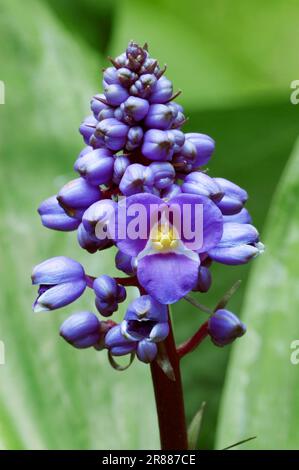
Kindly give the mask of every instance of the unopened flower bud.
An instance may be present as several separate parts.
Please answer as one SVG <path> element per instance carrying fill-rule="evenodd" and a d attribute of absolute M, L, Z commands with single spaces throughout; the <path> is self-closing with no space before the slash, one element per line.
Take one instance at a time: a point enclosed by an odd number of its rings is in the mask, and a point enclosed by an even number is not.
<path fill-rule="evenodd" d="M 103 120 L 97 124 L 96 133 L 95 131 L 96 136 L 103 137 L 105 143 L 108 148 L 112 150 L 117 151 L 124 147 L 129 129 L 127 125 L 114 118 L 109 118 Z"/>
<path fill-rule="evenodd" d="M 78 228 L 77 235 L 78 242 L 81 247 L 90 253 L 93 253 L 106 247 L 109 241 L 109 240 L 105 239 L 101 239 L 97 238 L 95 234 L 89 233 L 86 231 L 82 223 L 81 223 Z"/>
<path fill-rule="evenodd" d="M 103 73 L 103 86 L 114 84 L 119 84 L 118 71 L 115 67 L 111 66 L 111 67 L 106 68 Z"/>
<path fill-rule="evenodd" d="M 80 218 L 70 217 L 65 211 L 59 204 L 56 195 L 47 199 L 41 203 L 38 209 L 38 213 L 40 214 L 42 223 L 45 227 L 56 230 L 63 231 L 71 231 L 76 230 L 80 223 Z"/>
<path fill-rule="evenodd" d="M 234 183 L 230 181 L 223 178 L 213 178 L 220 187 L 224 195 L 220 202 L 217 204 L 221 211 L 225 215 L 233 215 L 239 213 L 242 209 L 248 198 L 248 195 L 246 191 Z"/>
<path fill-rule="evenodd" d="M 109 199 L 104 199 L 91 205 L 84 213 L 82 218 L 82 222 L 85 229 L 88 233 L 96 236 L 100 240 L 107 240 L 112 238 L 112 233 L 110 233 L 110 227 L 113 231 L 114 227 L 115 211 L 117 204 L 113 201 Z"/>
<path fill-rule="evenodd" d="M 144 122 L 147 127 L 149 128 L 165 130 L 170 128 L 172 123 L 174 119 L 173 113 L 173 109 L 167 105 L 161 104 L 152 104 L 149 109 Z"/>
<path fill-rule="evenodd" d="M 41 263 L 34 268 L 32 275 L 32 283 L 35 285 L 40 285 L 37 298 L 33 306 L 34 311 L 37 312 L 52 310 L 62 307 L 71 303 L 83 294 L 86 286 L 85 272 L 81 264 L 69 258 L 62 256 L 58 256 L 49 259 Z"/>
<path fill-rule="evenodd" d="M 79 132 L 80 132 L 87 146 L 88 144 L 89 146 L 91 137 L 94 133 L 97 125 L 97 121 L 93 115 L 91 115 L 84 119 L 79 128 Z"/>
<path fill-rule="evenodd" d="M 129 95 L 126 89 L 120 85 L 116 84 L 112 84 L 110 85 L 106 85 L 104 89 L 104 93 L 108 104 L 114 106 L 118 106 L 122 103 L 127 99 Z"/>
<path fill-rule="evenodd" d="M 230 223 L 232 222 L 242 224 L 252 224 L 252 219 L 247 209 L 243 208 L 239 213 L 232 215 L 223 215 L 223 219 L 224 223 Z"/>
<path fill-rule="evenodd" d="M 142 141 L 143 137 L 143 131 L 142 127 L 136 126 L 132 127 L 131 127 L 129 131 L 127 137 L 126 148 L 129 152 L 136 148 L 139 147 Z"/>
<path fill-rule="evenodd" d="M 175 142 L 174 137 L 169 131 L 165 131 L 153 129 L 150 129 L 145 133 L 142 148 L 142 154 L 146 157 L 151 160 L 158 160 L 162 161 L 171 160 L 174 152 L 174 148 Z"/>
<path fill-rule="evenodd" d="M 98 119 L 99 113 L 103 110 L 109 109 L 109 107 L 102 101 L 104 100 L 105 102 L 105 95 L 103 94 L 97 94 L 96 96 L 95 94 L 91 100 L 90 106 L 95 118 Z"/>
<path fill-rule="evenodd" d="M 155 343 L 147 341 L 148 340 L 145 340 L 138 342 L 137 350 L 136 351 L 138 359 L 143 362 L 147 364 L 147 363 L 151 363 L 155 358 L 157 354 L 158 350 L 157 346 Z"/>
<path fill-rule="evenodd" d="M 139 96 L 141 98 L 148 98 L 151 94 L 152 90 L 154 89 L 157 82 L 155 75 L 151 74 L 145 74 L 140 76 L 138 80 L 130 87 L 130 94 L 131 94 L 135 96 Z"/>
<path fill-rule="evenodd" d="M 96 306 L 100 313 L 104 316 L 108 316 L 118 309 L 118 304 L 124 301 L 126 297 L 126 291 L 124 287 L 116 283 L 115 279 L 111 277 L 106 275 L 102 275 L 96 279 L 93 284 L 93 288 L 96 296 Z"/>
<path fill-rule="evenodd" d="M 57 199 L 59 203 L 66 211 L 72 215 L 72 210 L 77 209 L 83 209 L 88 207 L 88 206 L 101 198 L 101 192 L 99 188 L 95 186 L 91 185 L 83 178 L 78 178 L 71 181 L 64 185 L 57 195 Z"/>
<path fill-rule="evenodd" d="M 201 195 L 208 197 L 214 201 L 219 201 L 223 197 L 223 193 L 220 187 L 213 178 L 202 172 L 197 171 L 191 173 L 187 175 L 182 186 L 182 191 L 186 193 L 196 194 Z"/>
<path fill-rule="evenodd" d="M 60 328 L 60 334 L 68 343 L 77 348 L 81 349 L 96 346 L 99 342 L 101 338 L 101 333 L 100 328 L 101 324 L 99 320 L 96 315 L 88 311 L 82 311 L 74 314 L 67 318 L 63 323 Z"/>
<path fill-rule="evenodd" d="M 149 104 L 147 100 L 135 96 L 131 96 L 123 103 L 122 103 L 121 107 L 123 114 L 123 118 L 125 122 L 129 122 L 134 121 L 138 122 L 145 118 L 148 112 L 149 108 Z"/>
<path fill-rule="evenodd" d="M 152 192 L 151 189 L 153 187 L 154 179 L 152 170 L 148 167 L 136 163 L 128 166 L 120 182 L 119 187 L 122 193 L 127 196 L 142 192 Z"/>
<path fill-rule="evenodd" d="M 224 223 L 222 237 L 217 246 L 211 249 L 208 253 L 211 259 L 224 264 L 233 265 L 237 265 L 247 263 L 251 258 L 256 257 L 259 253 L 263 252 L 264 247 L 262 243 L 259 242 L 259 234 L 255 227 L 249 224 L 231 223 Z"/>
<path fill-rule="evenodd" d="M 126 88 L 130 87 L 138 78 L 138 75 L 129 69 L 127 68 L 121 67 L 123 68 L 118 69 L 117 72 L 118 79 L 121 85 Z"/>
<path fill-rule="evenodd" d="M 172 164 L 168 162 L 154 162 L 149 165 L 149 168 L 152 170 L 154 178 L 154 186 L 158 189 L 164 189 L 168 187 L 173 183 L 175 176 L 175 172 L 174 168 Z"/>
<path fill-rule="evenodd" d="M 116 325 L 116 326 L 110 329 L 107 334 L 105 340 L 105 345 L 112 355 L 116 356 L 120 356 L 128 354 L 136 350 L 137 342 L 135 342 L 125 338 L 122 334 L 120 325 Z"/>
<path fill-rule="evenodd" d="M 167 77 L 162 76 L 155 84 L 155 85 L 149 98 L 150 103 L 166 103 L 172 96 L 173 90 L 173 86 L 171 81 L 166 78 Z"/>
<path fill-rule="evenodd" d="M 126 156 L 120 155 L 115 158 L 114 163 L 113 177 L 113 181 L 115 184 L 119 184 L 127 168 L 130 164 L 130 160 Z"/>
<path fill-rule="evenodd" d="M 198 280 L 196 285 L 193 289 L 193 291 L 198 292 L 207 292 L 210 288 L 212 280 L 210 271 L 207 267 L 203 266 L 199 266 L 198 276 Z"/>
<path fill-rule="evenodd" d="M 119 250 L 116 255 L 115 260 L 115 264 L 117 268 L 118 269 L 124 272 L 129 276 L 132 276 L 136 274 L 136 258 L 133 257 Z"/>
<path fill-rule="evenodd" d="M 161 195 L 162 199 L 166 200 L 167 201 L 174 197 L 178 195 L 182 192 L 181 188 L 182 187 L 177 184 L 173 184 L 163 190 L 162 189 Z"/>
<path fill-rule="evenodd" d="M 114 159 L 111 152 L 109 150 L 102 148 L 92 151 L 78 158 L 74 166 L 75 171 L 79 172 L 91 185 L 97 186 L 103 184 L 109 184 L 112 180 L 114 164 Z"/>
<path fill-rule="evenodd" d="M 215 143 L 213 139 L 207 135 L 198 133 L 187 133 L 185 136 L 185 143 L 180 152 L 184 157 L 192 163 L 193 168 L 204 165 L 209 161 L 213 152 L 215 147 Z"/>
<path fill-rule="evenodd" d="M 208 331 L 211 338 L 215 345 L 222 347 L 231 343 L 237 338 L 243 336 L 246 331 L 246 326 L 240 321 L 238 317 L 231 312 L 225 309 L 219 309 L 209 318 L 208 325 Z"/>

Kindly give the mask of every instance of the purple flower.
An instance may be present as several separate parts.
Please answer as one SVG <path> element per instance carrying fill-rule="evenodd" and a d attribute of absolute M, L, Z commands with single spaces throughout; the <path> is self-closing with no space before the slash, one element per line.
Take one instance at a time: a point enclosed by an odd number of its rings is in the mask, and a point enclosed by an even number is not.
<path fill-rule="evenodd" d="M 208 325 L 208 331 L 211 338 L 214 344 L 221 347 L 229 344 L 235 340 L 235 339 L 244 335 L 246 331 L 246 326 L 231 312 L 227 310 L 223 309 L 219 309 L 209 318 Z"/>
<path fill-rule="evenodd" d="M 199 253 L 206 253 L 217 245 L 221 239 L 223 227 L 222 214 L 215 204 L 209 199 L 204 196 L 181 194 L 173 198 L 167 203 L 156 196 L 148 194 L 137 194 L 126 199 L 126 226 L 128 227 L 132 220 L 132 216 L 128 215 L 132 204 L 140 204 L 143 208 L 143 218 L 142 222 L 144 232 L 142 237 L 134 239 L 127 233 L 117 240 L 117 245 L 120 250 L 137 259 L 137 276 L 140 283 L 147 292 L 161 303 L 166 304 L 174 303 L 195 287 L 198 279 L 198 269 L 200 265 Z M 192 238 L 180 230 L 186 224 L 196 232 L 200 229 L 202 236 L 197 239 L 197 233 L 192 233 Z M 164 224 L 163 217 L 167 211 L 173 212 L 174 224 L 173 226 L 168 219 Z M 194 225 L 200 222 L 197 211 L 199 208 L 202 212 L 202 218 L 204 222 L 199 228 Z M 152 225 L 153 208 L 156 208 L 158 224 Z M 123 201 L 118 204 L 118 210 L 123 210 Z M 187 214 L 186 207 L 189 209 Z"/>
<path fill-rule="evenodd" d="M 96 279 L 93 284 L 93 288 L 96 296 L 96 306 L 99 312 L 104 316 L 109 316 L 118 309 L 118 303 L 123 302 L 126 298 L 126 291 L 124 287 L 120 285 L 111 277 L 106 275 L 102 275 Z"/>
<path fill-rule="evenodd" d="M 168 336 L 169 330 L 167 311 L 166 306 L 160 303 L 149 295 L 142 295 L 133 301 L 129 306 L 123 321 L 121 324 L 121 330 L 123 335 L 128 339 L 135 341 L 140 341 L 147 340 L 156 343 L 164 340 Z"/>
<path fill-rule="evenodd" d="M 81 296 L 87 285 L 94 290 L 96 307 L 103 316 L 110 316 L 126 298 L 125 285 L 138 287 L 141 296 L 132 302 L 120 324 L 109 321 L 101 321 L 93 313 L 86 311 L 74 314 L 62 324 L 60 332 L 62 337 L 76 348 L 108 349 L 110 355 L 136 354 L 140 362 L 149 363 L 157 358 L 158 343 L 166 338 L 169 332 L 169 321 L 166 305 L 174 303 L 192 291 L 204 293 L 211 288 L 210 265 L 215 262 L 231 265 L 243 264 L 263 251 L 258 232 L 251 224 L 251 218 L 244 205 L 248 197 L 246 191 L 224 178 L 213 178 L 199 168 L 208 163 L 216 144 L 210 136 L 199 133 L 184 133 L 181 129 L 186 120 L 183 107 L 174 101 L 180 92 L 173 94 L 173 83 L 164 76 L 167 67 L 160 68 L 157 60 L 149 56 L 147 45 L 142 47 L 131 41 L 125 52 L 114 59 L 110 58 L 112 65 L 104 70 L 102 83 L 105 92 L 93 95 L 90 103 L 91 115 L 85 118 L 79 129 L 86 145 L 77 158 L 74 168 L 80 176 L 62 187 L 57 196 L 52 196 L 42 203 L 38 209 L 43 225 L 49 228 L 64 231 L 76 230 L 79 246 L 91 254 L 114 246 L 118 249 L 115 259 L 115 266 L 130 278 L 114 278 L 103 274 L 96 278 L 85 274 L 83 267 L 74 260 L 60 256 L 45 261 L 34 268 L 32 282 L 39 285 L 38 296 L 34 304 L 34 311 L 52 310 L 69 304 Z M 215 345 L 224 346 L 245 332 L 245 326 L 230 312 L 223 309 L 216 312 L 209 318 L 208 331 Z"/>
<path fill-rule="evenodd" d="M 222 237 L 218 244 L 208 251 L 209 256 L 214 260 L 221 263 L 231 265 L 237 265 L 247 263 L 252 258 L 263 252 L 264 248 L 263 244 L 259 240 L 259 234 L 255 227 L 249 224 L 233 223 L 224 223 Z"/>
<path fill-rule="evenodd" d="M 62 231 L 72 231 L 76 229 L 79 225 L 81 221 L 80 218 L 70 217 L 59 204 L 56 196 L 52 196 L 41 203 L 38 209 L 38 212 L 41 217 L 42 224 L 46 227 L 52 229 Z"/>
<path fill-rule="evenodd" d="M 156 343 L 164 340 L 169 335 L 169 327 L 166 307 L 158 302 L 149 295 L 143 295 L 132 302 L 129 306 L 124 319 L 121 325 L 121 331 L 124 337 L 132 341 L 137 343 L 136 353 L 138 358 L 143 362 L 148 363 L 153 361 L 157 354 L 157 347 Z"/>
<path fill-rule="evenodd" d="M 132 302 L 129 306 L 124 319 L 121 324 L 113 328 L 106 336 L 106 345 L 113 355 L 122 355 L 136 351 L 138 359 L 143 362 L 148 363 L 153 361 L 157 354 L 157 343 L 164 340 L 168 336 L 169 330 L 167 311 L 166 307 L 158 302 L 149 295 L 143 295 Z"/>
<path fill-rule="evenodd" d="M 111 152 L 108 150 L 103 148 L 92 150 L 92 151 L 81 156 L 75 161 L 74 169 L 92 185 L 97 186 L 103 184 L 109 184 L 112 180 L 114 164 L 114 159 Z"/>
<path fill-rule="evenodd" d="M 47 260 L 41 263 L 34 268 L 32 275 L 32 283 L 39 286 L 38 296 L 33 306 L 34 311 L 37 312 L 52 310 L 62 307 L 71 303 L 83 294 L 86 287 L 86 281 L 83 267 L 76 261 L 63 256 L 58 256 Z"/>

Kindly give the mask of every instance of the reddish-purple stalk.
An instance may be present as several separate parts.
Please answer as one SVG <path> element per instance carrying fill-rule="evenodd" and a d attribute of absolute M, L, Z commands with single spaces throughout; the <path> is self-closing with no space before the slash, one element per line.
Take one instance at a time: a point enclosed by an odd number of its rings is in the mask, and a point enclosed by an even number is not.
<path fill-rule="evenodd" d="M 169 361 L 172 370 L 170 374 L 166 374 L 157 360 L 153 361 L 150 366 L 155 397 L 161 445 L 161 450 L 188 450 L 188 445 L 187 428 L 186 423 L 182 382 L 180 368 L 180 359 L 187 354 L 195 349 L 203 340 L 208 334 L 206 321 L 191 338 L 177 348 L 175 342 L 171 321 L 168 309 L 170 331 L 168 336 L 161 345 L 160 349 L 163 350 L 164 360 Z M 132 277 L 115 277 L 116 282 L 124 286 L 135 286 L 139 288 L 141 294 L 145 293 L 143 289 L 140 285 L 136 276 Z M 87 280 L 87 285 L 92 288 L 92 285 L 95 278 L 91 276 L 86 276 Z"/>
<path fill-rule="evenodd" d="M 151 363 L 151 372 L 155 396 L 160 435 L 161 450 L 184 450 L 188 449 L 187 429 L 185 416 L 183 390 L 181 378 L 179 356 L 176 349 L 171 322 L 169 317 L 170 332 L 163 344 L 167 358 L 171 365 L 175 380 L 165 374 L 161 367 L 156 360 Z"/>
<path fill-rule="evenodd" d="M 180 359 L 186 355 L 187 354 L 191 352 L 208 336 L 208 323 L 207 321 L 203 324 L 202 324 L 195 334 L 185 342 L 180 345 L 177 349 L 177 353 Z"/>

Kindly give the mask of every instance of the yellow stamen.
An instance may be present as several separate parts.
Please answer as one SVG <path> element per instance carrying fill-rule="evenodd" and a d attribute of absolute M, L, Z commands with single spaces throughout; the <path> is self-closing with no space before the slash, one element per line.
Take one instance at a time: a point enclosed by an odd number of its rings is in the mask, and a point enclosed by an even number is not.
<path fill-rule="evenodd" d="M 152 245 L 155 249 L 159 251 L 163 250 L 174 249 L 176 248 L 178 244 L 178 240 L 176 237 L 173 227 L 169 227 L 168 225 L 162 225 L 156 230 L 155 231 L 154 236 L 152 239 Z"/>

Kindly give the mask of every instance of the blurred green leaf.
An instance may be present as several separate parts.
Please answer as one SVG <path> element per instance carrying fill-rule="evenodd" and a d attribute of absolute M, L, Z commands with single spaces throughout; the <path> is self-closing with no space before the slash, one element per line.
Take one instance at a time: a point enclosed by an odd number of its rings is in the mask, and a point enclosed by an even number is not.
<path fill-rule="evenodd" d="M 190 424 L 188 428 L 188 447 L 191 451 L 197 449 L 199 442 L 199 435 L 200 433 L 203 416 L 206 403 L 204 402 L 203 402 L 200 408 L 195 415 Z"/>
<path fill-rule="evenodd" d="M 32 266 L 48 257 L 65 254 L 83 263 L 90 274 L 112 273 L 114 252 L 91 256 L 79 249 L 75 233 L 65 234 L 47 230 L 41 226 L 36 210 L 41 200 L 56 192 L 66 180 L 76 176 L 72 171 L 73 162 L 83 145 L 77 129 L 82 118 L 89 113 L 89 98 L 98 88 L 101 57 L 93 53 L 75 38 L 71 38 L 44 3 L 32 0 L 21 2 L 14 0 L 2 0 L 0 8 L 0 38 L 2 54 L 0 69 L 0 77 L 6 84 L 6 104 L 0 106 L 1 196 L 1 255 L 0 272 L 1 292 L 0 339 L 5 343 L 6 363 L 0 366 L 0 447 L 11 449 L 93 449 L 129 449 L 158 447 L 158 432 L 148 367 L 138 362 L 122 375 L 110 367 L 106 355 L 93 350 L 77 351 L 66 343 L 58 336 L 59 326 L 70 312 L 82 309 L 94 309 L 94 300 L 90 291 L 77 304 L 48 314 L 34 315 L 31 310 L 31 304 L 36 293 L 30 282 Z"/>
<path fill-rule="evenodd" d="M 64 25 L 77 39 L 82 38 L 97 51 L 104 52 L 110 39 L 111 30 L 113 22 L 113 16 L 117 0 L 44 0 L 53 10 L 56 13 L 57 17 Z"/>
<path fill-rule="evenodd" d="M 296 146 L 280 183 L 272 205 L 264 237 L 267 252 L 256 261 L 251 275 L 242 318 L 248 326 L 248 334 L 235 344 L 228 371 L 226 386 L 221 408 L 218 434 L 217 447 L 221 448 L 250 434 L 256 435 L 257 439 L 243 447 L 254 449 L 298 449 L 299 437 L 298 419 L 299 415 L 298 389 L 299 383 L 298 369 L 291 361 L 291 343 L 299 338 L 299 319 L 298 315 L 299 301 L 298 285 L 299 241 L 299 208 L 298 203 L 299 181 L 299 141 Z"/>
<path fill-rule="evenodd" d="M 118 54 L 122 52 L 127 42 L 132 39 L 141 43 L 148 41 L 151 53 L 169 66 L 168 77 L 174 80 L 175 87 L 183 90 L 182 101 L 191 109 L 202 109 L 210 105 L 217 108 L 235 103 L 269 99 L 274 94 L 282 95 L 289 99 L 291 81 L 298 78 L 298 66 L 297 51 L 294 45 L 299 41 L 298 22 L 299 4 L 291 0 L 266 1 L 262 3 L 258 0 L 243 2 L 232 0 L 186 0 L 182 2 L 170 0 L 154 0 L 150 1 L 124 0 L 118 4 L 118 14 L 114 29 L 114 36 L 111 47 L 112 51 Z"/>

